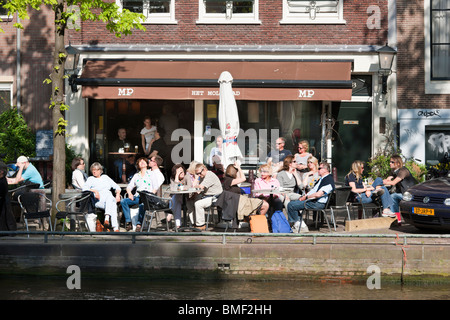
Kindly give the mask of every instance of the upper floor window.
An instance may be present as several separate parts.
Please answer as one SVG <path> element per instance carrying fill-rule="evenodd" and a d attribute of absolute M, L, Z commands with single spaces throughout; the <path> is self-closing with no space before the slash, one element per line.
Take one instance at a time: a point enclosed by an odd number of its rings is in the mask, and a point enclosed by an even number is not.
<path fill-rule="evenodd" d="M 432 0 L 431 3 L 431 74 L 431 80 L 450 80 L 450 1 L 446 0 Z"/>
<path fill-rule="evenodd" d="M 426 0 L 424 3 L 424 36 L 425 48 L 424 55 L 425 61 L 424 65 L 425 81 L 425 94 L 450 94 L 450 5 L 449 0 Z"/>
<path fill-rule="evenodd" d="M 238 1 L 240 0 L 199 0 L 199 18 L 197 22 L 198 23 L 227 24 L 240 23 L 244 24 L 253 23 L 261 23 L 258 19 L 258 0 Z"/>
<path fill-rule="evenodd" d="M 291 24 L 343 24 L 346 22 L 343 18 L 343 12 L 344 0 L 307 0 L 309 1 L 301 0 L 283 0 L 283 16 L 280 23 Z"/>
<path fill-rule="evenodd" d="M 142 23 L 150 23 L 161 24 L 176 23 L 175 16 L 175 0 L 156 0 L 158 1 L 150 0 L 116 0 L 116 4 L 120 6 L 122 9 L 126 9 L 132 12 L 145 14 L 146 20 Z"/>
<path fill-rule="evenodd" d="M 0 81 L 0 113 L 1 113 L 7 110 L 11 107 L 13 102 L 12 99 L 12 91 L 13 87 L 12 82 L 4 82 Z"/>
<path fill-rule="evenodd" d="M 0 0 L 0 18 L 4 18 L 3 19 L 7 17 L 8 15 L 8 10 L 3 7 L 4 4 L 6 4 L 6 0 Z"/>

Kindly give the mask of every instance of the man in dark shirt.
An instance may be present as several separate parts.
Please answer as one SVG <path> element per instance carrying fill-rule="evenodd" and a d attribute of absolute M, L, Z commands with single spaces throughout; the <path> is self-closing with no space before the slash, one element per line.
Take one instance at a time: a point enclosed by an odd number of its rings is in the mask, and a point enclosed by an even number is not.
<path fill-rule="evenodd" d="M 319 166 L 319 172 L 320 178 L 314 186 L 307 194 L 302 196 L 299 200 L 290 201 L 287 207 L 289 222 L 293 224 L 293 231 L 298 233 L 301 227 L 302 223 L 302 217 L 300 213 L 299 215 L 299 210 L 302 210 L 306 208 L 311 209 L 323 209 L 327 202 L 328 198 L 333 191 L 335 187 L 333 178 L 330 172 L 330 166 L 327 162 L 322 162 Z M 307 227 L 303 229 L 301 231 L 307 231 Z M 308 199 L 313 199 L 315 200 L 305 201 Z"/>

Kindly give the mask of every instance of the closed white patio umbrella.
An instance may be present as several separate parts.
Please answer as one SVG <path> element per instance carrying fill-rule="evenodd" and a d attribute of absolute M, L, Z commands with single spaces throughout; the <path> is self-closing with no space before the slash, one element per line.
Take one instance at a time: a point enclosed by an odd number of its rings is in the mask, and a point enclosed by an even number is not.
<path fill-rule="evenodd" d="M 236 102 L 234 96 L 232 88 L 232 83 L 233 79 L 231 74 L 227 71 L 223 71 L 218 80 L 220 84 L 219 111 L 219 127 L 223 138 L 222 155 L 222 162 L 225 170 L 229 164 L 232 164 L 236 162 L 239 164 L 242 162 L 243 158 L 242 154 L 238 146 L 237 139 L 239 134 L 240 126 Z"/>

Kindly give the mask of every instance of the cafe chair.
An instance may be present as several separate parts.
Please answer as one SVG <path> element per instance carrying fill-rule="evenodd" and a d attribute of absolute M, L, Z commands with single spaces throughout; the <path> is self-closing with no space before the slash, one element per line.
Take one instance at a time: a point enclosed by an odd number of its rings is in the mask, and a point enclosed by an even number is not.
<path fill-rule="evenodd" d="M 156 219 L 158 225 L 158 213 L 162 212 L 165 214 L 166 222 L 166 228 L 169 232 L 169 225 L 167 221 L 167 215 L 171 212 L 172 202 L 172 198 L 168 198 L 160 197 L 148 192 L 142 191 L 138 191 L 140 199 L 144 205 L 144 217 L 142 222 L 142 226 L 141 230 L 144 230 L 145 227 L 147 227 L 147 232 L 149 232 L 151 228 L 154 219 Z"/>
<path fill-rule="evenodd" d="M 303 209 L 303 213 L 304 217 L 308 217 L 309 213 L 313 213 L 313 218 L 315 215 L 315 227 L 317 230 L 318 226 L 318 222 L 319 216 L 325 218 L 326 223 L 330 232 L 331 232 L 331 228 L 328 219 L 327 215 L 327 211 L 330 211 L 331 220 L 334 222 L 335 220 L 334 216 L 334 212 L 330 209 L 330 205 L 334 200 L 335 194 L 334 189 L 328 196 L 328 198 L 324 208 L 322 209 L 309 209 L 307 208 Z M 322 196 L 322 197 L 314 199 L 307 199 L 305 204 L 310 201 L 316 201 L 321 198 L 327 196 L 327 194 L 326 194 Z"/>
<path fill-rule="evenodd" d="M 347 220 L 351 220 L 350 214 L 349 205 L 351 205 L 348 201 L 349 197 L 351 193 L 351 187 L 347 186 L 342 186 L 340 187 L 336 187 L 335 192 L 334 202 L 331 204 L 330 209 L 332 213 L 332 217 L 334 217 L 334 229 L 336 232 L 336 224 L 335 220 L 336 216 L 335 211 L 341 210 L 345 210 L 347 214 Z M 344 218 L 344 222 L 345 224 L 345 220 Z"/>
<path fill-rule="evenodd" d="M 82 224 L 84 224 L 87 231 L 89 232 L 90 230 L 88 223 L 87 215 L 95 212 L 94 206 L 92 202 L 91 193 L 90 191 L 83 191 L 81 195 L 76 195 L 72 197 L 67 199 L 63 199 L 58 201 L 55 206 L 57 211 L 53 228 L 56 232 L 57 221 L 62 219 L 66 220 L 68 218 L 74 218 L 76 222 L 75 228 L 77 225 L 81 232 L 83 231 Z M 64 223 L 62 223 L 61 231 L 64 231 Z"/>
<path fill-rule="evenodd" d="M 43 194 L 39 192 L 25 192 L 19 196 L 18 201 L 21 208 L 21 213 L 23 220 L 25 223 L 27 232 L 29 231 L 28 220 L 30 219 L 34 219 L 38 221 L 44 231 L 44 219 L 48 217 L 48 220 L 50 231 L 52 231 L 51 216 L 50 211 L 52 207 L 52 201 Z"/>
<path fill-rule="evenodd" d="M 357 193 L 355 201 L 351 203 L 352 213 L 354 208 L 358 208 L 358 213 L 362 212 L 362 218 L 365 219 L 367 218 L 366 211 L 370 210 L 372 214 L 370 217 L 375 216 L 374 212 L 379 212 L 380 216 L 383 210 L 382 205 L 380 200 L 376 199 L 373 200 L 373 202 L 367 203 L 362 203 L 362 202 L 357 200 L 357 199 L 361 199 L 361 194 Z"/>

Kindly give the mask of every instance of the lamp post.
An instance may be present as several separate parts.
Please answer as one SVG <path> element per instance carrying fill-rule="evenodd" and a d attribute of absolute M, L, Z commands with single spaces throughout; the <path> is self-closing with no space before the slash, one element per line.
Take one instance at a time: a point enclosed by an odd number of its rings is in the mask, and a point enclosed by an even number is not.
<path fill-rule="evenodd" d="M 71 74 L 68 81 L 71 88 L 72 92 L 77 92 L 78 90 L 75 80 L 78 76 L 77 75 L 77 68 L 80 55 L 79 50 L 71 46 L 70 42 L 69 45 L 66 49 L 67 57 L 66 56 L 65 66 L 65 70 L 71 73 Z"/>
<path fill-rule="evenodd" d="M 387 45 L 386 45 L 377 50 L 377 51 L 379 58 L 379 73 L 382 77 L 382 94 L 386 94 L 387 92 L 387 80 L 388 76 L 392 73 L 392 67 L 394 56 L 396 55 L 397 51 Z"/>

